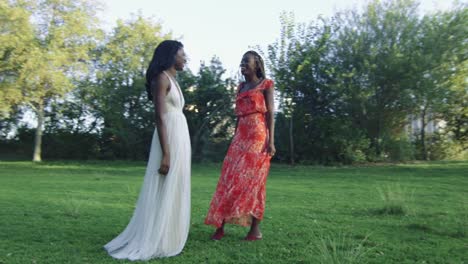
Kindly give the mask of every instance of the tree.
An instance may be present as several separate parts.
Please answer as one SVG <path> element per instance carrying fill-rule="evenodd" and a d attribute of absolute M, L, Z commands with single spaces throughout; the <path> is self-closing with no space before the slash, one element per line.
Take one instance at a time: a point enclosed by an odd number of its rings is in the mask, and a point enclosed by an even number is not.
<path fill-rule="evenodd" d="M 236 87 L 233 80 L 229 78 L 225 79 L 221 78 L 225 70 L 217 57 L 213 57 L 208 65 L 202 62 L 197 76 L 186 74 L 181 76 L 181 85 L 185 87 L 186 109 L 185 110 L 191 136 L 193 156 L 195 160 L 201 160 L 206 154 L 202 152 L 206 149 L 207 145 L 215 143 L 215 141 L 227 142 L 232 134 L 232 128 L 234 124 L 234 112 L 233 108 L 235 96 Z M 217 151 L 218 154 L 222 151 Z"/>
<path fill-rule="evenodd" d="M 284 112 L 284 116 L 288 122 L 288 128 L 289 150 L 290 164 L 294 165 L 295 161 L 294 140 L 294 116 L 296 92 L 295 87 L 291 84 L 295 70 L 290 67 L 289 62 L 291 61 L 291 57 L 295 56 L 294 51 L 297 50 L 295 31 L 296 27 L 293 13 L 283 12 L 280 16 L 280 22 L 281 26 L 280 35 L 280 39 L 268 46 L 268 59 L 266 63 L 274 77 L 276 89 L 279 91 L 280 97 L 279 96 L 280 106 Z"/>
<path fill-rule="evenodd" d="M 443 22 L 438 24 L 446 25 L 445 28 L 441 28 L 440 32 L 447 41 L 445 51 L 445 59 L 440 68 L 445 69 L 441 84 L 444 88 L 449 90 L 448 97 L 442 105 L 441 113 L 441 118 L 447 122 L 447 132 L 452 139 L 459 143 L 463 151 L 468 150 L 468 81 L 466 77 L 468 74 L 468 47 L 466 44 L 466 37 L 468 34 L 468 5 L 459 3 L 451 11 L 440 14 L 440 20 Z"/>
<path fill-rule="evenodd" d="M 99 129 L 101 133 L 101 150 L 103 157 L 112 158 L 125 158 L 135 159 L 142 158 L 147 151 L 151 134 L 154 130 L 154 109 L 152 103 L 148 100 L 145 88 L 145 73 L 157 45 L 164 40 L 172 38 L 171 33 L 163 33 L 161 23 L 145 18 L 139 14 L 126 21 L 118 20 L 116 26 L 96 53 L 96 76 L 90 76 L 89 82 L 94 83 L 88 91 L 92 93 L 89 102 L 102 125 Z"/>
<path fill-rule="evenodd" d="M 334 55 L 334 32 L 338 29 L 331 21 L 320 18 L 317 22 L 308 24 L 300 24 L 296 25 L 291 14 L 283 14 L 281 18 L 281 38 L 269 47 L 268 54 L 268 65 L 273 75 L 279 94 L 280 107 L 282 112 L 277 115 L 278 127 L 277 125 L 278 145 L 289 145 L 289 163 L 294 164 L 296 160 L 306 160 L 324 163 L 339 162 L 346 162 L 349 156 L 346 152 L 354 151 L 349 138 L 350 133 L 345 131 L 349 129 L 349 122 L 343 114 L 342 88 L 339 86 L 337 72 L 335 66 L 337 62 Z M 282 139 L 287 133 L 289 141 Z M 294 141 L 302 143 L 295 145 Z M 281 124 L 286 120 L 287 124 Z"/>
<path fill-rule="evenodd" d="M 371 142 L 370 155 L 380 159 L 386 154 L 383 148 L 385 142 L 400 134 L 404 129 L 408 115 L 413 111 L 415 105 L 412 99 L 414 95 L 414 68 L 418 66 L 412 61 L 418 30 L 417 4 L 412 1 L 397 0 L 385 2 L 374 1 L 369 4 L 361 15 L 353 10 L 338 17 L 338 22 L 343 25 L 338 35 L 336 56 L 340 62 L 341 81 L 345 87 L 344 92 L 347 103 L 348 112 L 354 123 L 361 127 L 366 133 Z"/>
<path fill-rule="evenodd" d="M 32 110 L 37 120 L 34 148 L 33 161 L 41 161 L 41 155 L 42 137 L 46 108 L 53 98 L 62 97 L 74 88 L 73 80 L 81 77 L 87 70 L 86 64 L 89 52 L 95 44 L 98 31 L 94 4 L 86 0 L 43 0 L 41 1 L 2 1 L 2 5 L 21 14 L 21 23 L 25 30 L 20 30 L 18 38 L 26 31 L 25 39 L 28 43 L 27 49 L 21 44 L 18 49 L 13 48 L 6 53 L 14 54 L 18 61 L 12 59 L 10 64 L 11 74 L 14 78 L 7 79 L 6 85 L 9 89 L 20 88 L 22 103 Z M 16 12 L 5 12 L 13 16 Z M 32 31 L 32 36 L 28 33 Z"/>
<path fill-rule="evenodd" d="M 29 56 L 29 52 L 33 47 L 34 34 L 32 26 L 29 21 L 31 16 L 31 12 L 25 8 L 27 2 L 19 2 L 12 4 L 12 1 L 2 0 L 0 2 L 0 92 L 0 118 L 8 118 L 15 107 L 19 105 L 22 100 L 21 85 L 19 79 L 22 75 L 21 70 L 22 66 L 28 61 Z"/>
<path fill-rule="evenodd" d="M 430 111 L 432 117 L 440 116 L 441 109 L 446 109 L 445 113 L 452 116 L 458 127 L 463 127 L 463 103 L 460 99 L 467 89 L 462 89 L 464 78 L 455 76 L 463 76 L 466 57 L 463 44 L 466 29 L 462 7 L 457 14 L 449 12 L 443 19 L 432 14 L 421 20 L 417 12 L 417 2 L 408 0 L 371 1 L 362 12 L 351 10 L 339 13 L 327 20 L 319 18 L 317 22 L 308 24 L 295 24 L 293 15 L 284 13 L 280 18 L 282 27 L 279 40 L 268 47 L 268 64 L 280 94 L 280 107 L 282 111 L 277 121 L 290 123 L 286 125 L 279 124 L 278 129 L 289 128 L 289 132 L 279 131 L 278 135 L 288 135 L 289 142 L 281 139 L 277 141 L 289 146 L 290 163 L 294 163 L 295 159 L 317 161 L 321 163 L 384 159 L 403 156 L 391 152 L 406 151 L 405 128 L 409 114 L 419 113 L 426 121 Z M 458 96 L 453 96 L 455 87 L 447 88 L 448 83 L 458 83 Z M 459 128 L 455 134 L 462 134 L 465 129 Z M 453 101 L 456 107 L 448 107 L 447 103 Z M 401 151 L 392 145 L 402 146 Z M 424 129 L 420 131 L 424 141 Z M 456 110 L 456 114 L 447 109 Z"/>

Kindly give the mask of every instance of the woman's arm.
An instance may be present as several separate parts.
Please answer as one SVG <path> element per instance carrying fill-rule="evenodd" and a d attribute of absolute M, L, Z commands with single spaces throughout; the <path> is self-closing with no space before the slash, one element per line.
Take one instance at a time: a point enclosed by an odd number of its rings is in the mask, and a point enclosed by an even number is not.
<path fill-rule="evenodd" d="M 237 86 L 236 93 L 236 99 L 239 94 L 240 90 L 244 84 L 243 82 L 241 83 Z M 236 118 L 235 132 L 234 134 L 238 133 L 237 132 L 239 120 L 239 117 L 236 116 L 235 118 Z M 237 105 L 237 102 L 235 99 L 236 103 Z"/>
<path fill-rule="evenodd" d="M 168 142 L 167 131 L 165 122 L 162 117 L 166 110 L 165 99 L 170 88 L 170 82 L 167 76 L 161 73 L 157 77 L 153 79 L 151 85 L 153 97 L 153 102 L 155 109 L 155 120 L 158 136 L 162 151 L 162 158 L 161 165 L 159 169 L 159 173 L 165 175 L 169 172 L 170 156 Z"/>
<path fill-rule="evenodd" d="M 275 128 L 274 119 L 274 113 L 275 109 L 274 104 L 274 87 L 272 83 L 272 86 L 267 89 L 264 90 L 264 93 L 267 111 L 266 116 L 266 120 L 268 128 L 269 133 L 268 154 L 271 156 L 275 155 L 276 150 L 274 144 L 274 126 Z"/>

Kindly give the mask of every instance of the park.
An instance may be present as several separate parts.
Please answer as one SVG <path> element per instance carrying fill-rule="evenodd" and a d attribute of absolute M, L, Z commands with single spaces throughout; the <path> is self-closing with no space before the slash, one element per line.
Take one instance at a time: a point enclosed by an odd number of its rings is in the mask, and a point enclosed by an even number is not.
<path fill-rule="evenodd" d="M 403 0 L 372 1 L 324 16 L 313 13 L 299 22 L 294 12 L 285 10 L 275 14 L 274 41 L 262 43 L 252 38 L 231 51 L 237 57 L 234 68 L 222 61 L 229 56 L 214 53 L 200 61 L 190 61 L 200 47 L 219 45 L 210 39 L 197 43 L 188 30 L 179 33 L 156 18 L 138 12 L 105 27 L 100 14 L 101 2 L 84 0 L 0 0 L 0 263 L 134 263 L 127 260 L 116 261 L 102 247 L 123 230 L 132 216 L 149 166 L 152 138 L 158 125 L 157 104 L 148 99 L 145 75 L 156 47 L 166 40 L 181 40 L 188 57 L 188 67 L 178 72 L 174 79 L 184 103 L 180 110 L 186 120 L 191 158 L 190 221 L 187 241 L 181 253 L 172 257 L 150 259 L 153 263 L 467 263 L 468 178 L 468 5 L 459 1 L 444 9 L 421 10 L 419 1 Z M 238 127 L 240 116 L 235 116 L 242 83 L 246 83 L 243 53 L 253 49 L 264 67 L 274 93 L 274 153 L 266 182 L 265 214 L 260 226 L 264 237 L 258 241 L 243 241 L 247 228 L 228 224 L 222 241 L 210 240 L 214 228 L 204 223 L 230 146 Z M 204 29 L 205 22 L 193 20 L 193 26 Z M 260 22 L 243 32 L 260 30 Z M 226 13 L 226 29 L 233 19 Z"/>

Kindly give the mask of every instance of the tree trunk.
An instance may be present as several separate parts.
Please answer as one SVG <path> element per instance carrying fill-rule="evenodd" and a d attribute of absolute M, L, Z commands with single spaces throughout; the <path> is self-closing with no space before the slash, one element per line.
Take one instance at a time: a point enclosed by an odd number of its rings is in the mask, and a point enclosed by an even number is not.
<path fill-rule="evenodd" d="M 196 131 L 193 137 L 192 138 L 192 157 L 196 160 L 201 157 L 202 150 L 199 145 L 200 145 L 202 140 L 201 139 L 202 136 L 206 126 L 208 125 L 212 115 L 221 109 L 225 105 L 221 104 L 212 111 L 210 115 L 206 115 L 204 121 L 203 119 L 202 123 Z"/>
<path fill-rule="evenodd" d="M 200 154 L 201 154 L 201 150 L 199 148 L 200 141 L 202 133 L 202 132 L 201 128 L 197 130 L 193 137 L 192 144 L 192 158 L 197 161 L 201 159 Z"/>
<path fill-rule="evenodd" d="M 377 127 L 377 133 L 375 141 L 375 146 L 376 154 L 379 160 L 380 160 L 382 151 L 381 145 L 382 141 L 381 139 L 382 123 L 382 116 L 380 110 L 379 111 L 377 117 L 378 118 Z"/>
<path fill-rule="evenodd" d="M 421 113 L 421 129 L 420 134 L 421 138 L 422 156 L 423 160 L 427 160 L 428 159 L 427 155 L 427 151 L 425 141 L 425 128 L 426 124 L 425 120 L 426 112 L 426 107 L 424 107 Z"/>
<path fill-rule="evenodd" d="M 289 133 L 290 157 L 290 163 L 291 165 L 295 165 L 294 154 L 294 147 L 293 130 L 293 118 L 292 113 L 290 117 L 289 128 Z"/>
<path fill-rule="evenodd" d="M 38 120 L 36 129 L 35 134 L 34 148 L 33 157 L 33 161 L 36 162 L 40 162 L 42 161 L 41 157 L 42 139 L 43 130 L 44 118 L 44 103 L 41 101 L 38 105 L 36 110 L 37 120 Z"/>

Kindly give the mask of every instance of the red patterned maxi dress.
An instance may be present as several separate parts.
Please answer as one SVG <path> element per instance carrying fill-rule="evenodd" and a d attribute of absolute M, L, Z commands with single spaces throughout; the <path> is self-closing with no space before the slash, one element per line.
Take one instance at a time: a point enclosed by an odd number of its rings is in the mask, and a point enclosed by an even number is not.
<path fill-rule="evenodd" d="M 235 111 L 238 121 L 236 132 L 224 160 L 220 178 L 215 193 L 211 202 L 208 214 L 205 220 L 205 224 L 212 225 L 220 227 L 223 222 L 247 226 L 251 224 L 252 218 L 263 219 L 266 192 L 265 188 L 267 176 L 269 172 L 271 157 L 267 154 L 268 140 L 268 129 L 266 121 L 266 115 L 267 110 L 263 92 L 266 89 L 273 87 L 273 80 L 265 79 L 253 89 L 238 93 L 236 100 L 236 107 Z M 238 89 L 242 88 L 242 83 Z"/>

